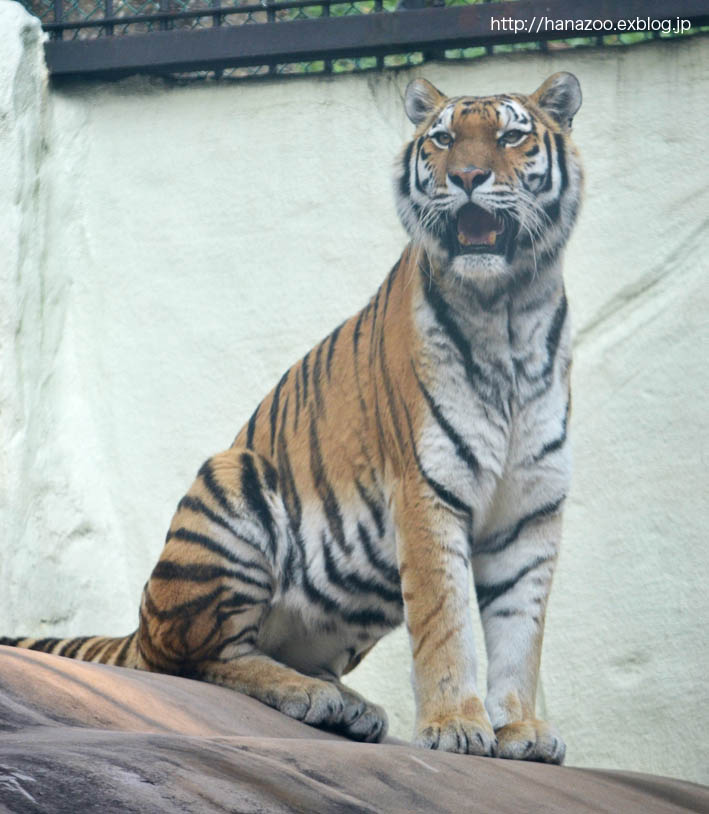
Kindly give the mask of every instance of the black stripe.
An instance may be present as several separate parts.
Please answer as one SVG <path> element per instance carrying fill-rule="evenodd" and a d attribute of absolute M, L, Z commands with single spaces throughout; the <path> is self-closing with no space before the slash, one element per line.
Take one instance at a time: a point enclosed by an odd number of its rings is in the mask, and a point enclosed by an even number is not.
<path fill-rule="evenodd" d="M 512 578 L 498 583 L 486 584 L 476 584 L 475 587 L 478 605 L 481 612 L 499 598 L 514 588 L 520 580 L 530 572 L 551 559 L 553 557 L 542 557 L 537 558 L 523 568 Z"/>
<path fill-rule="evenodd" d="M 505 254 L 505 258 L 509 265 L 512 263 L 516 254 L 518 244 L 522 241 L 519 237 L 519 223 L 507 220 L 506 224 L 506 228 L 510 229 L 511 233 L 508 239 L 507 246 Z M 513 290 L 520 286 L 517 276 L 513 276 L 506 290 Z"/>
<path fill-rule="evenodd" d="M 119 651 L 116 655 L 114 662 L 116 666 L 123 666 L 125 662 L 130 646 L 137 634 L 135 631 L 134 633 L 126 637 Z"/>
<path fill-rule="evenodd" d="M 228 500 L 226 492 L 220 484 L 216 481 L 210 459 L 203 464 L 198 473 L 198 477 L 200 477 L 209 492 L 216 501 L 226 512 L 229 516 L 234 517 L 236 516 Z"/>
<path fill-rule="evenodd" d="M 279 435 L 277 459 L 279 476 L 281 483 L 281 493 L 288 516 L 291 527 L 296 531 L 300 528 L 302 516 L 302 510 L 301 501 L 296 486 L 287 450 L 287 446 L 283 432 Z"/>
<path fill-rule="evenodd" d="M 177 580 L 194 583 L 204 583 L 219 579 L 236 579 L 247 584 L 259 587 L 266 591 L 270 591 L 271 587 L 269 583 L 264 583 L 247 576 L 237 571 L 218 565 L 202 563 L 179 563 L 171 560 L 161 559 L 154 568 L 150 579 Z"/>
<path fill-rule="evenodd" d="M 284 592 L 294 582 L 296 575 L 295 567 L 296 561 L 295 544 L 292 537 L 299 537 L 302 514 L 302 505 L 296 486 L 287 450 L 287 446 L 283 430 L 279 433 L 277 461 L 283 502 L 288 518 L 289 528 L 287 532 L 286 543 L 287 547 L 284 564 L 281 573 L 281 581 Z"/>
<path fill-rule="evenodd" d="M 295 568 L 296 566 L 296 551 L 291 541 L 289 539 L 289 544 L 281 573 L 281 580 L 282 588 L 284 592 L 294 583 L 296 576 Z"/>
<path fill-rule="evenodd" d="M 387 311 L 391 289 L 401 263 L 401 257 L 394 265 L 390 271 L 386 283 L 386 288 L 384 305 L 383 310 L 383 316 Z"/>
<path fill-rule="evenodd" d="M 522 610 L 509 609 L 503 608 L 492 613 L 491 616 L 501 618 L 509 618 L 515 616 L 528 616 L 527 612 Z M 538 623 L 538 617 L 534 616 L 529 618 L 536 623 Z"/>
<path fill-rule="evenodd" d="M 447 304 L 434 284 L 428 284 L 425 278 L 426 272 L 422 267 L 421 273 L 423 277 L 422 286 L 426 300 L 431 308 L 440 327 L 453 343 L 460 355 L 468 381 L 473 389 L 483 401 L 495 407 L 502 415 L 506 415 L 506 409 L 500 394 L 485 376 L 481 368 L 473 361 L 470 345 L 453 317 Z M 481 390 L 481 383 L 487 386 L 487 393 Z"/>
<path fill-rule="evenodd" d="M 411 445 L 416 464 L 421 475 L 435 494 L 444 502 L 453 508 L 465 514 L 472 518 L 472 509 L 460 499 L 441 484 L 430 476 L 425 470 L 419 457 L 415 442 L 413 426 L 409 411 L 405 403 L 402 402 L 408 423 L 411 440 Z"/>
<path fill-rule="evenodd" d="M 480 469 L 479 463 L 474 453 L 444 416 L 440 408 L 420 378 L 414 364 L 413 360 L 411 361 L 412 368 L 420 389 L 435 419 L 451 441 L 459 458 L 477 475 Z"/>
<path fill-rule="evenodd" d="M 314 392 L 316 408 L 318 412 L 322 412 L 323 406 L 321 388 L 321 378 L 322 374 L 321 370 L 322 360 L 322 353 L 324 345 L 324 341 L 317 346 L 312 372 L 313 392 Z"/>
<path fill-rule="evenodd" d="M 544 136 L 544 142 L 547 159 L 547 172 L 545 181 L 539 191 L 540 193 L 549 191 L 552 187 L 553 167 L 551 145 L 548 131 L 545 131 Z"/>
<path fill-rule="evenodd" d="M 281 420 L 279 432 L 279 438 L 283 433 L 287 425 L 288 407 L 289 409 L 290 393 L 286 398 L 284 404 Z"/>
<path fill-rule="evenodd" d="M 252 610 L 256 606 L 264 604 L 260 601 L 256 603 L 247 601 L 242 604 L 236 605 L 231 610 L 226 610 L 227 606 L 235 601 L 232 599 L 219 603 L 214 618 L 214 624 L 204 636 L 200 645 L 192 650 L 202 649 L 215 638 L 219 636 L 227 622 L 237 616 Z M 217 642 L 217 646 L 211 652 L 207 659 L 223 662 L 230 661 L 233 657 L 226 659 L 220 657 L 216 654 L 221 652 L 228 643 L 236 643 L 240 640 L 247 644 L 253 645 L 257 639 L 253 632 L 258 632 L 258 626 L 250 625 L 243 628 L 238 634 Z M 239 597 L 249 599 L 243 595 L 236 595 Z M 205 661 L 205 657 L 201 655 L 200 660 Z"/>
<path fill-rule="evenodd" d="M 230 523 L 221 516 L 207 507 L 201 499 L 187 495 L 179 503 L 177 507 L 177 511 L 185 510 L 189 510 L 199 514 L 202 514 L 212 522 L 229 531 L 233 536 L 240 537 Z"/>
<path fill-rule="evenodd" d="M 276 469 L 270 461 L 264 458 L 261 458 L 261 463 L 263 472 L 262 473 L 265 480 L 267 489 L 272 492 L 276 491 L 278 484 L 278 475 Z"/>
<path fill-rule="evenodd" d="M 112 638 L 104 648 L 99 659 L 99 663 L 106 663 L 122 646 L 123 638 Z M 82 656 L 82 660 L 86 660 L 85 655 Z"/>
<path fill-rule="evenodd" d="M 538 462 L 548 455 L 559 449 L 564 445 L 567 438 L 568 423 L 570 408 L 570 401 L 567 400 L 564 418 L 562 424 L 562 430 L 560 435 L 552 441 L 546 443 L 539 452 L 532 460 L 534 463 Z"/>
<path fill-rule="evenodd" d="M 255 569 L 270 577 L 268 569 L 259 563 L 249 560 L 242 559 L 225 546 L 208 536 L 185 528 L 179 528 L 174 531 L 168 532 L 166 543 L 173 539 L 200 546 L 234 564 L 241 567 Z M 254 543 L 247 540 L 234 532 L 231 532 L 239 539 L 262 554 L 261 549 Z"/>
<path fill-rule="evenodd" d="M 331 365 L 335 347 L 342 327 L 342 325 L 340 325 L 331 333 L 326 360 L 326 374 L 329 381 L 331 374 Z"/>
<path fill-rule="evenodd" d="M 538 145 L 534 145 L 529 151 L 526 151 L 524 155 L 527 157 L 531 157 L 535 155 L 539 152 L 539 147 Z"/>
<path fill-rule="evenodd" d="M 241 456 L 241 491 L 249 508 L 256 516 L 267 534 L 271 555 L 275 560 L 277 543 L 273 517 L 263 494 L 261 485 L 252 455 L 245 451 Z"/>
<path fill-rule="evenodd" d="M 247 430 L 246 448 L 252 449 L 257 417 L 261 404 L 259 404 L 252 414 L 249 420 Z"/>
<path fill-rule="evenodd" d="M 83 645 L 93 637 L 89 636 L 84 636 L 73 639 L 62 647 L 58 654 L 59 655 L 69 658 L 74 658 Z M 34 647 L 29 649 L 35 649 Z"/>
<path fill-rule="evenodd" d="M 376 328 L 376 323 L 379 304 L 379 298 L 382 290 L 382 286 L 380 286 L 377 291 L 374 301 L 372 320 L 370 335 L 370 353 L 369 351 L 370 364 L 373 358 L 375 347 L 374 340 L 374 336 Z"/>
<path fill-rule="evenodd" d="M 97 656 L 101 656 L 109 643 L 113 641 L 112 639 L 104 637 L 97 637 L 96 640 L 85 652 L 82 660 L 89 662 L 92 662 Z"/>
<path fill-rule="evenodd" d="M 551 386 L 552 382 L 551 376 L 554 366 L 567 313 L 567 302 L 563 292 L 555 312 L 550 321 L 545 343 L 547 357 L 541 370 L 536 373 L 527 369 L 525 363 L 529 361 L 524 359 L 514 361 L 515 370 L 518 377 L 523 377 L 530 383 L 542 382 L 544 386 L 536 391 L 525 403 L 535 399 L 545 394 Z M 537 319 L 534 326 L 534 332 L 538 330 L 540 324 Z"/>
<path fill-rule="evenodd" d="M 299 532 L 294 535 L 294 544 L 299 551 L 301 566 L 298 572 L 302 589 L 309 600 L 321 606 L 329 613 L 336 613 L 347 623 L 359 626 L 365 626 L 375 625 L 389 629 L 399 622 L 392 622 L 382 612 L 369 610 L 361 611 L 346 611 L 340 607 L 336 601 L 318 589 L 310 579 L 306 557 L 304 542 Z"/>
<path fill-rule="evenodd" d="M 358 478 L 355 478 L 355 485 L 360 496 L 367 507 L 374 521 L 380 539 L 384 533 L 384 526 L 383 509 Z"/>
<path fill-rule="evenodd" d="M 308 385 L 308 371 L 310 350 L 303 358 L 301 362 L 302 378 L 302 397 L 303 405 L 304 407 L 307 401 Z"/>
<path fill-rule="evenodd" d="M 138 643 L 138 651 L 143 662 L 149 671 L 156 673 L 165 673 L 165 662 L 158 663 L 148 657 L 140 641 Z M 176 665 L 176 660 L 168 656 L 167 657 Z"/>
<path fill-rule="evenodd" d="M 150 616 L 157 620 L 161 621 L 171 619 L 182 616 L 185 617 L 194 617 L 195 614 L 206 609 L 221 595 L 230 588 L 226 585 L 219 585 L 209 593 L 195 597 L 183 603 L 171 606 L 168 610 L 159 610 L 155 604 L 147 589 L 144 593 L 144 601 Z"/>
<path fill-rule="evenodd" d="M 225 616 L 220 617 L 219 613 L 211 612 L 209 616 L 212 622 L 212 626 L 205 632 L 203 627 L 200 625 L 199 631 L 193 631 L 191 622 L 183 623 L 180 627 L 180 650 L 182 654 L 183 667 L 180 672 L 184 669 L 184 661 L 194 661 L 194 657 L 197 653 L 199 659 L 205 659 L 204 650 L 218 635 L 224 624 Z M 197 641 L 197 632 L 203 634 Z M 210 651 L 210 657 L 214 651 Z"/>
<path fill-rule="evenodd" d="M 50 652 L 53 647 L 59 642 L 63 640 L 56 637 L 46 637 L 34 641 L 31 645 L 27 646 L 26 649 L 33 650 L 39 652 Z M 70 639 L 70 643 L 74 641 L 74 639 Z M 21 639 L 17 640 L 21 642 Z"/>
<path fill-rule="evenodd" d="M 319 590 L 310 580 L 306 568 L 302 574 L 303 580 L 302 584 L 304 592 L 310 601 L 318 604 L 330 613 L 335 613 L 347 623 L 359 627 L 366 627 L 375 626 L 389 628 L 394 626 L 395 622 L 385 615 L 382 611 L 374 609 L 367 609 L 354 611 L 342 609 L 336 601 Z"/>
<path fill-rule="evenodd" d="M 416 146 L 416 157 L 414 163 L 414 171 L 415 187 L 422 196 L 427 197 L 427 192 L 422 186 L 419 174 L 419 158 L 421 149 L 424 139 L 419 139 Z"/>
<path fill-rule="evenodd" d="M 19 646 L 17 644 L 27 637 L 0 637 L 0 645 L 4 646 L 13 647 Z"/>
<path fill-rule="evenodd" d="M 401 605 L 403 602 L 400 590 L 393 590 L 371 579 L 363 578 L 355 573 L 344 574 L 338 568 L 327 540 L 323 539 L 321 544 L 324 555 L 325 571 L 330 582 L 346 592 L 358 595 L 365 594 L 373 594 L 383 601 L 388 602 L 394 602 Z"/>
<path fill-rule="evenodd" d="M 360 336 L 361 325 L 365 314 L 365 308 L 359 314 L 358 318 L 355 324 L 353 335 L 353 343 L 354 355 L 356 359 L 358 352 L 358 347 Z"/>
<path fill-rule="evenodd" d="M 470 355 L 470 346 L 450 312 L 449 307 L 440 294 L 436 285 L 429 279 L 430 267 L 425 268 L 421 265 L 420 270 L 422 277 L 422 287 L 426 299 L 433 312 L 436 319 L 443 330 L 453 342 L 460 354 L 464 363 Z"/>
<path fill-rule="evenodd" d="M 568 305 L 565 294 L 563 294 L 554 314 L 550 328 L 546 338 L 547 361 L 543 370 L 542 375 L 544 377 L 548 376 L 553 367 L 561 336 L 567 315 Z"/>
<path fill-rule="evenodd" d="M 234 644 L 243 643 L 245 639 L 247 643 L 252 644 L 255 642 L 259 629 L 257 625 L 250 625 L 242 629 L 238 634 L 237 634 L 227 638 L 220 642 L 219 651 L 220 652 L 228 646 Z"/>
<path fill-rule="evenodd" d="M 478 543 L 473 545 L 473 555 L 496 553 L 500 552 L 515 542 L 524 528 L 531 523 L 539 519 L 552 516 L 557 513 L 564 501 L 565 495 L 557 500 L 543 505 L 537 509 L 521 518 L 511 529 L 492 535 Z"/>
<path fill-rule="evenodd" d="M 298 426 L 298 420 L 300 409 L 301 400 L 300 385 L 300 369 L 297 368 L 295 378 L 296 402 L 294 413 L 294 431 L 296 431 Z"/>
<path fill-rule="evenodd" d="M 563 136 L 558 133 L 554 134 L 554 139 L 557 152 L 557 160 L 561 177 L 559 196 L 563 195 L 564 192 L 568 185 L 568 173 L 566 163 L 566 156 L 564 140 Z"/>
<path fill-rule="evenodd" d="M 280 379 L 275 389 L 270 408 L 270 415 L 271 437 L 270 445 L 271 449 L 271 454 L 273 454 L 274 450 L 276 430 L 276 422 L 278 413 L 280 396 L 280 392 L 283 386 L 286 382 L 290 371 L 288 369 Z"/>
<path fill-rule="evenodd" d="M 244 612 L 244 610 L 257 606 L 268 604 L 269 599 L 258 599 L 250 595 L 236 591 L 232 591 L 227 598 L 218 603 L 215 614 L 221 623 L 234 616 Z"/>
<path fill-rule="evenodd" d="M 342 550 L 348 553 L 352 552 L 352 545 L 345 540 L 343 521 L 338 501 L 326 475 L 314 418 L 311 415 L 310 428 L 310 468 L 316 490 L 323 504 L 327 521 L 332 535 Z"/>
<path fill-rule="evenodd" d="M 386 436 L 384 430 L 383 423 L 379 406 L 379 399 L 377 396 L 377 392 L 375 389 L 374 410 L 376 425 L 376 431 L 375 435 L 378 445 L 379 455 L 382 460 L 386 459 L 384 452 L 384 440 Z M 362 409 L 362 413 L 366 415 L 366 409 Z"/>
<path fill-rule="evenodd" d="M 410 194 L 410 183 L 409 179 L 410 167 L 410 161 L 414 146 L 414 142 L 410 141 L 405 150 L 402 162 L 403 170 L 399 183 L 399 191 L 403 198 L 408 198 Z"/>
<path fill-rule="evenodd" d="M 394 389 L 389 371 L 384 349 L 383 334 L 381 340 L 379 347 L 379 359 L 385 393 L 389 407 L 389 414 L 394 430 L 395 437 L 400 450 L 404 450 L 405 444 L 404 439 L 399 419 L 398 411 L 396 406 Z"/>
<path fill-rule="evenodd" d="M 400 585 L 400 576 L 397 568 L 388 563 L 375 548 L 373 544 L 370 536 L 365 527 L 361 523 L 357 523 L 358 533 L 364 551 L 371 566 L 381 573 L 387 580 L 396 585 Z"/>

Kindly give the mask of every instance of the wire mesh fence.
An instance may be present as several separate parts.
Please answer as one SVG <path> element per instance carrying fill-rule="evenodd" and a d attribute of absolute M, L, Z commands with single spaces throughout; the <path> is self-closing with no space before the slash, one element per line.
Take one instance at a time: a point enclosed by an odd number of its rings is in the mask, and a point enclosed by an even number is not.
<path fill-rule="evenodd" d="M 155 31 L 192 29 L 271 22 L 291 22 L 299 20 L 390 12 L 416 8 L 498 3 L 503 0 L 348 0 L 342 3 L 331 0 L 265 0 L 228 5 L 212 0 L 147 0 L 132 2 L 125 0 L 22 0 L 27 9 L 39 18 L 53 37 L 89 38 L 108 35 L 146 33 Z"/>
<path fill-rule="evenodd" d="M 52 42 L 87 41 L 168 32 L 180 32 L 271 24 L 289 25 L 308 20 L 403 14 L 411 10 L 489 5 L 492 13 L 496 8 L 527 5 L 517 0 L 381 0 L 262 0 L 226 5 L 217 0 L 21 0 L 28 10 L 40 19 Z M 402 52 L 392 47 L 392 53 L 367 54 L 289 62 L 264 59 L 264 63 L 188 71 L 190 76 L 232 78 L 340 73 L 412 66 L 431 59 L 448 60 L 470 59 L 487 54 L 524 50 L 557 50 L 593 46 L 629 45 L 652 39 L 686 36 L 709 30 L 709 26 L 695 24 L 680 32 L 665 26 L 652 29 L 576 36 L 563 38 L 544 36 L 537 40 L 472 45 L 468 47 L 440 48 Z M 182 71 L 167 71 L 179 75 Z"/>

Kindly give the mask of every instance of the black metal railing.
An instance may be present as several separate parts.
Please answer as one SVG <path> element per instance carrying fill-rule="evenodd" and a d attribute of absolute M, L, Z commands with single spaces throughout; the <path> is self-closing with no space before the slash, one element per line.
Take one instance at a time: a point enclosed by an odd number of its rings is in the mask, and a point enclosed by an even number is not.
<path fill-rule="evenodd" d="M 273 74 L 335 73 L 417 64 L 428 59 L 457 59 L 516 49 L 570 48 L 591 45 L 631 44 L 649 39 L 686 36 L 709 28 L 709 0 L 553 0 L 265 0 L 223 5 L 219 0 L 21 0 L 40 19 L 50 38 L 45 51 L 52 76 L 118 76 L 136 72 L 244 77 Z M 628 31 L 629 20 L 637 21 Z"/>

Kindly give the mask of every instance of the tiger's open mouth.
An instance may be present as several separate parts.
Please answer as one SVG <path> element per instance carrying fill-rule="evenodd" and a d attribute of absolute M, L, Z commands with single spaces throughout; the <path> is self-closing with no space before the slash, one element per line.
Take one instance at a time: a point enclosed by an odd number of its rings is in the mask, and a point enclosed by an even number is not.
<path fill-rule="evenodd" d="M 509 231 L 502 219 L 472 203 L 468 203 L 461 208 L 455 218 L 451 220 L 449 227 L 449 248 L 452 255 L 492 253 L 497 254 L 504 254 L 508 243 Z"/>

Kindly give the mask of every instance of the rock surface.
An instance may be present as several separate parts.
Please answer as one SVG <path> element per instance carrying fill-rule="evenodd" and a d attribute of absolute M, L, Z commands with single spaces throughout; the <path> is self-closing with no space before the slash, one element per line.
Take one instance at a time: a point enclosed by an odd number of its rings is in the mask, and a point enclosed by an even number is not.
<path fill-rule="evenodd" d="M 302 725 L 247 697 L 229 690 L 191 680 L 78 662 L 34 652 L 0 647 L 0 805 L 12 812 L 50 812 L 54 814 L 81 812 L 200 812 L 298 812 L 338 814 L 361 812 L 525 812 L 669 812 L 709 810 L 709 789 L 684 782 L 631 773 L 585 770 L 428 752 L 394 741 L 366 746 Z"/>

